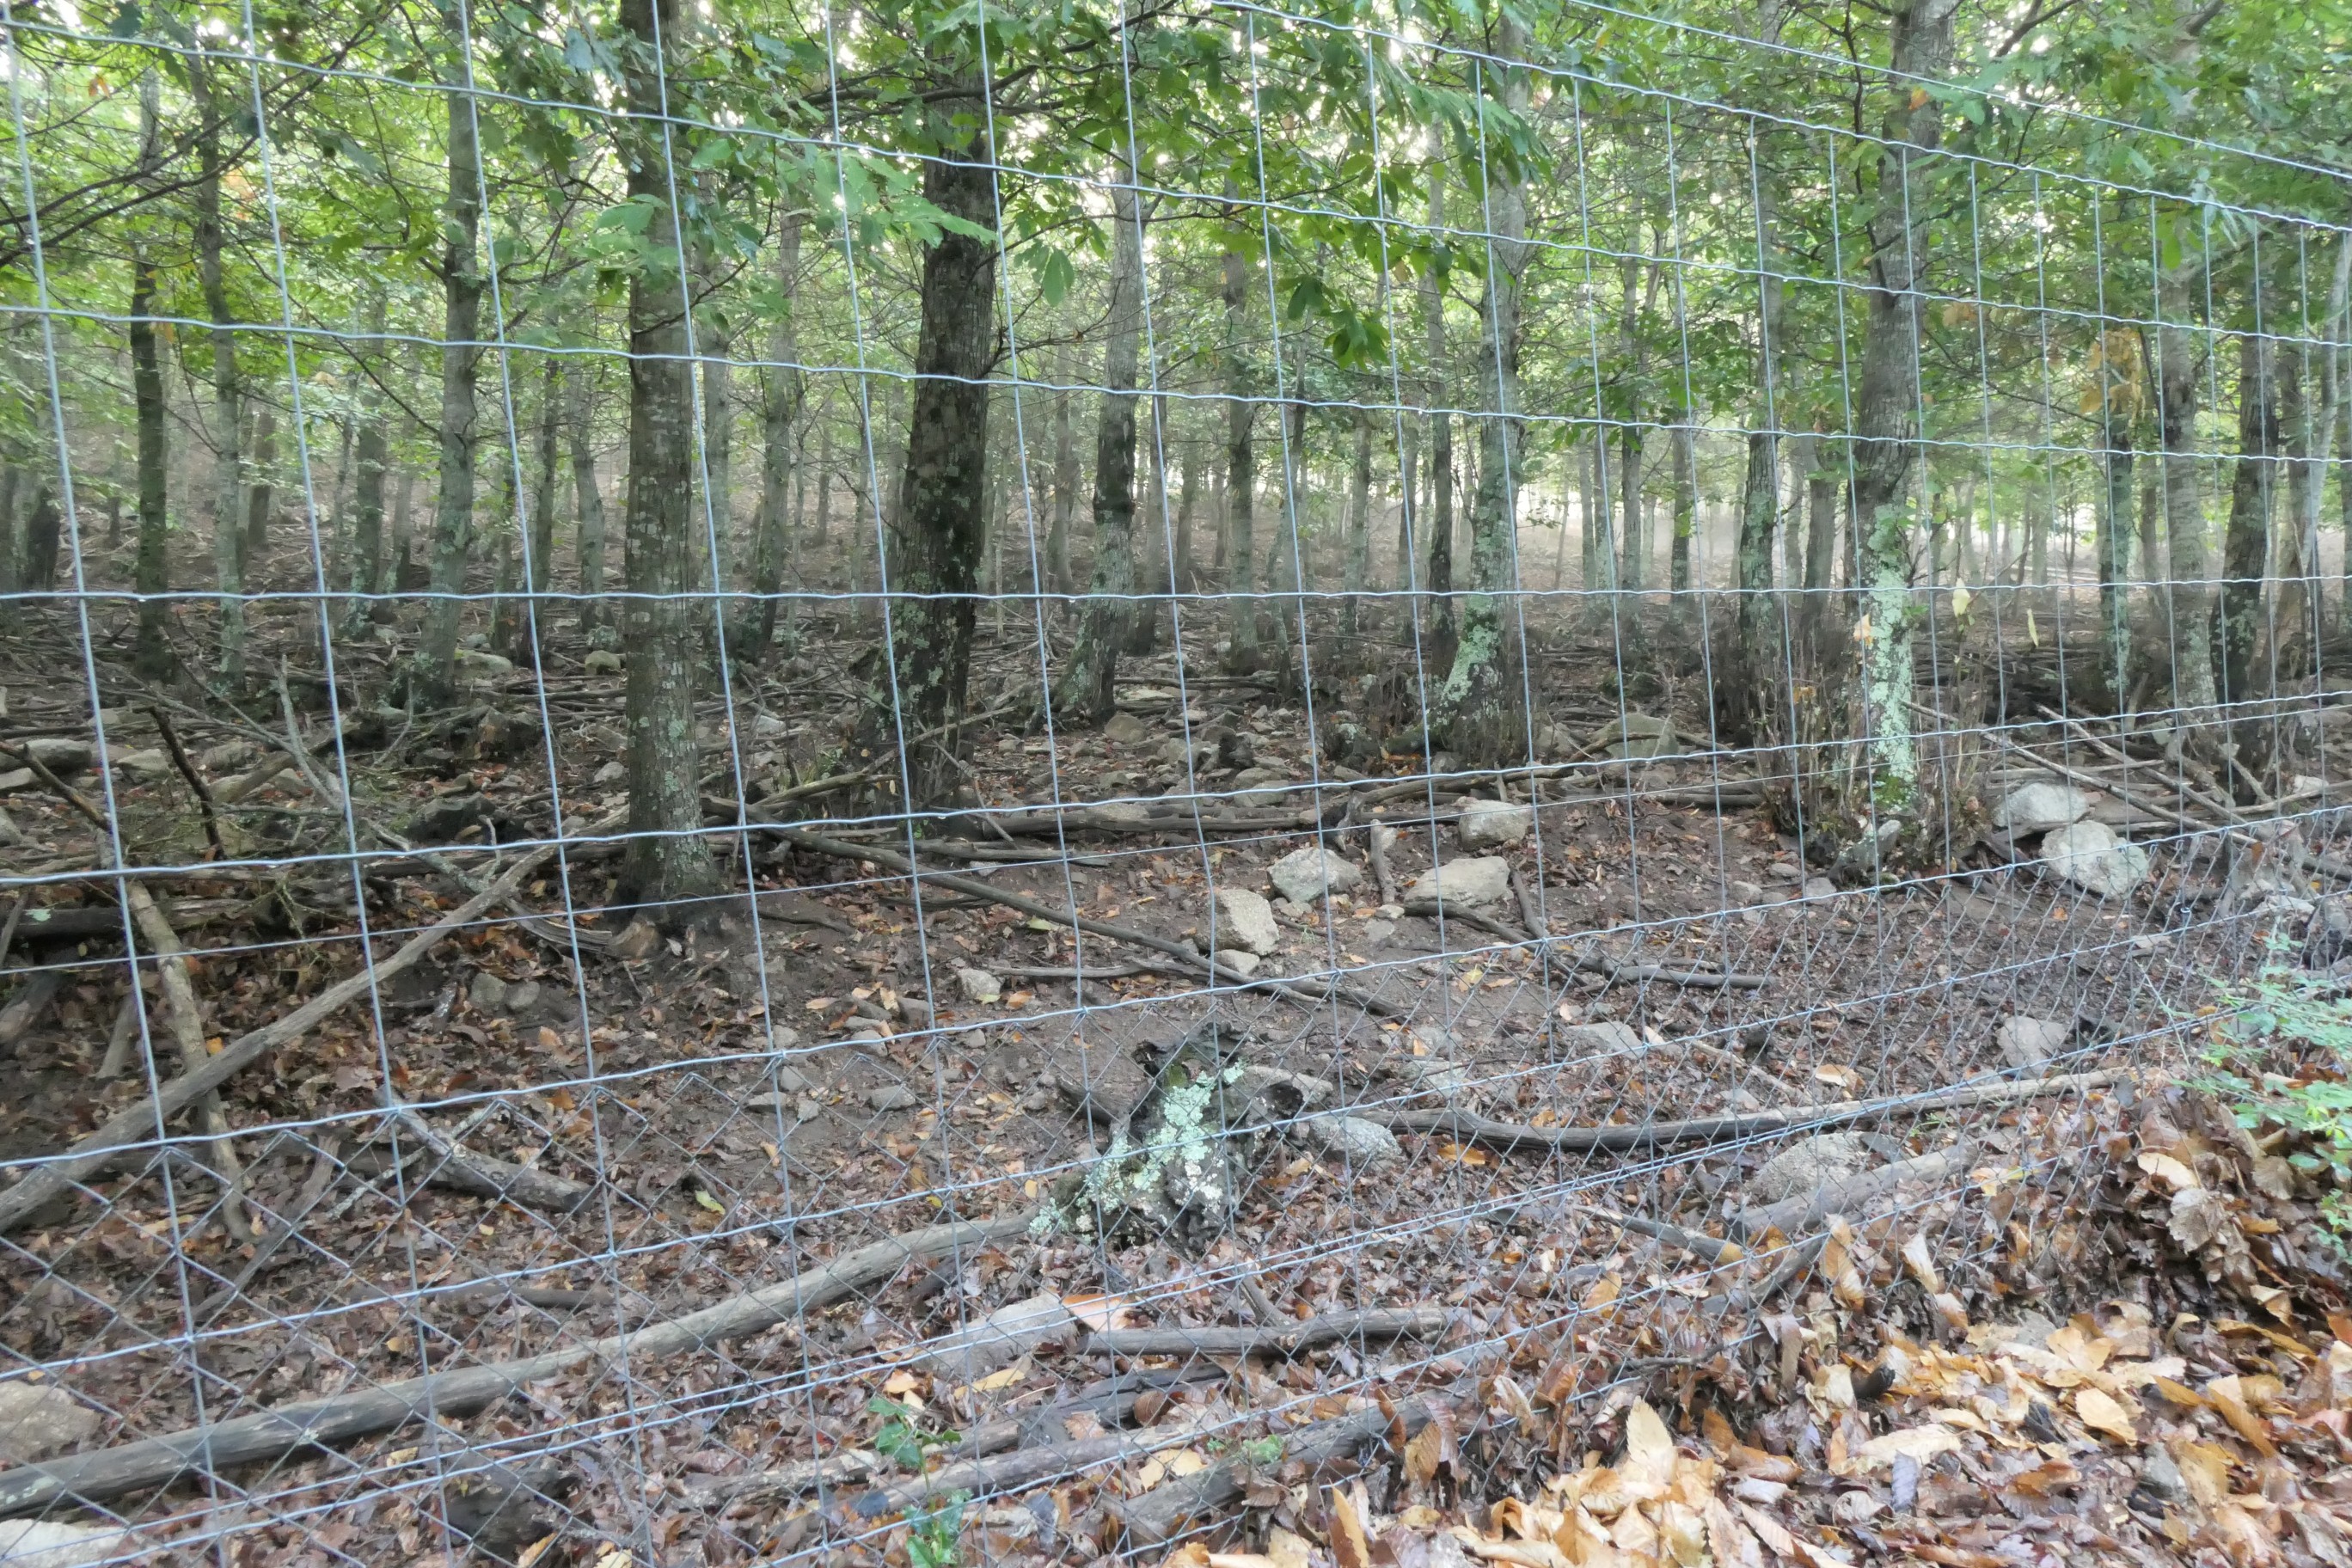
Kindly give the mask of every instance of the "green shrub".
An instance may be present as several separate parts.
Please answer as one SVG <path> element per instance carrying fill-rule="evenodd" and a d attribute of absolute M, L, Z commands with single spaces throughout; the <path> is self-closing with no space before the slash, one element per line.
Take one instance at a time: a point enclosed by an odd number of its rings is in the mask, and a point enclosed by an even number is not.
<path fill-rule="evenodd" d="M 2196 1084 L 2223 1100 L 2250 1135 L 2275 1126 L 2292 1133 L 2284 1157 L 2299 1173 L 2315 1178 L 2324 1190 L 2320 1213 L 2336 1247 L 2352 1258 L 2352 997 L 2342 994 L 2340 980 L 2275 962 L 2266 964 L 2248 987 L 2220 986 L 2222 1008 L 2203 1057 L 2209 1070 Z"/>

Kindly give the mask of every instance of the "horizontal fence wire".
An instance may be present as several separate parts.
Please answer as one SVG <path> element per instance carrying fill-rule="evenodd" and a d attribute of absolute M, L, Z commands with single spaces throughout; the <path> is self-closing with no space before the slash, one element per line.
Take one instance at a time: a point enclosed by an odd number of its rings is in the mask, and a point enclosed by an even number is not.
<path fill-rule="evenodd" d="M 2192 1061 L 2267 967 L 2342 957 L 2344 679 L 2352 637 L 2352 239 L 2338 170 L 2200 118 L 2141 125 L 1932 0 L 1862 44 L 1811 19 L 1374 6 L 482 8 L 2 7 L 11 145 L 0 215 L 0 1510 L 79 1561 L 973 1563 L 1161 1557 L 1350 1464 L 1412 1470 L 1399 1438 L 1467 1423 L 1448 1484 L 1500 1496 L 1513 1447 L 1571 1438 L 1640 1396 L 1767 1397 L 1789 1336 L 1862 1280 L 1922 1340 L 1952 1330 L 1962 1290 L 2069 1304 L 2116 1245 L 2094 1217 L 2120 1117 Z"/>

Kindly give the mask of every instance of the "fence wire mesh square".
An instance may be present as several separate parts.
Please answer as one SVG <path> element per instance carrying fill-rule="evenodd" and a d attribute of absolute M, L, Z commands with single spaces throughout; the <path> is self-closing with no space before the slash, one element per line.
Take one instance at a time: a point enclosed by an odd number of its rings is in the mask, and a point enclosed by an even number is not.
<path fill-rule="evenodd" d="M 973 1563 L 1159 1552 L 1475 1388 L 1511 1422 L 1601 1415 L 1641 1387 L 1768 1383 L 1809 1300 L 1861 1287 L 1929 1335 L 1956 1280 L 2062 1305 L 2106 1245 L 2089 1208 L 2116 1110 L 2279 945 L 2352 952 L 2336 851 L 2352 485 L 2345 185 L 2332 168 L 2103 116 L 1988 14 L 1909 0 L 1870 37 L 1777 5 L 1717 26 L 1601 7 L 950 6 L 133 4 L 3 5 L 10 153 L 0 205 L 0 1510 L 79 1561 Z"/>

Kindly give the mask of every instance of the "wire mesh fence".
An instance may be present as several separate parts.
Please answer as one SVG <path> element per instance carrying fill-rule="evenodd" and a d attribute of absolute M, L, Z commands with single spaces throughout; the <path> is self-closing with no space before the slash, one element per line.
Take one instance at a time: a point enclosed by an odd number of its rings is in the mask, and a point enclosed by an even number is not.
<path fill-rule="evenodd" d="M 1822 1305 L 1867 1289 L 1924 1337 L 1964 1317 L 1961 1292 L 2064 1299 L 2105 1244 L 2082 1215 L 2135 1083 L 2280 942 L 2339 945 L 2335 656 L 2352 602 L 2327 487 L 2352 518 L 2344 190 L 2330 168 L 2107 118 L 2045 74 L 1958 76 L 2027 36 L 1916 0 L 1867 44 L 1778 7 L 1727 29 L 1574 5 L 1551 16 L 1360 6 L 486 9 L 453 5 L 10 8 L 0 446 L 6 1110 L 0 1113 L 0 1510 L 76 1560 L 966 1563 L 1160 1552 L 1350 1462 L 1477 1494 L 1514 1443 L 1572 1441 L 1646 1388 L 1733 1401 L 1782 1392 Z"/>

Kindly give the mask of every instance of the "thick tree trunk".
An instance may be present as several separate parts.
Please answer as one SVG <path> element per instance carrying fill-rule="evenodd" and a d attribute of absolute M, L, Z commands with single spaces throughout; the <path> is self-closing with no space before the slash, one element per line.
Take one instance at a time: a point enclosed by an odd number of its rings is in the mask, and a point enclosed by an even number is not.
<path fill-rule="evenodd" d="M 1955 0 L 1904 0 L 1893 13 L 1889 91 L 1895 103 L 1886 118 L 1870 235 L 1864 343 L 1855 406 L 1853 502 L 1863 542 L 1856 571 L 1867 609 L 1864 689 L 1869 731 L 1868 788 L 1880 811 L 1895 815 L 1911 810 L 1920 783 L 1912 706 L 1914 691 L 1913 629 L 1920 613 L 1912 590 L 1912 524 L 1907 498 L 1917 454 L 1922 305 L 1932 200 L 1924 184 L 1932 174 L 1941 134 L 1940 107 L 1915 84 L 1948 75 L 1953 59 Z"/>
<path fill-rule="evenodd" d="M 692 599 L 702 538 L 692 514 L 695 403 L 675 193 L 657 126 L 667 107 L 654 53 L 677 23 L 677 0 L 622 0 L 620 19 L 633 44 L 625 77 L 625 100 L 635 120 L 625 145 L 628 196 L 650 209 L 644 261 L 631 277 L 628 305 L 630 398 L 625 535 L 627 584 L 632 595 L 621 616 L 626 658 L 625 743 L 629 837 L 621 877 L 624 896 L 645 904 L 689 900 L 712 890 L 717 874 L 701 826 L 694 710 L 700 618 Z"/>
<path fill-rule="evenodd" d="M 995 347 L 996 240 L 944 231 L 923 259 L 919 333 L 905 460 L 891 533 L 890 586 L 897 671 L 897 712 L 887 689 L 870 691 L 867 732 L 882 746 L 959 722 L 965 711 L 981 557 L 985 544 L 988 376 Z M 987 231 L 995 227 L 995 188 L 988 147 L 976 138 L 962 148 L 944 151 L 925 166 L 925 197 L 944 213 Z M 919 745 L 905 760 L 913 809 L 951 805 L 961 782 L 955 757 L 961 738 L 953 727 Z M 966 79 L 941 111 L 961 110 L 978 121 L 982 85 Z"/>
<path fill-rule="evenodd" d="M 1104 387 L 1098 416 L 1092 506 L 1093 555 L 1089 586 L 1072 661 L 1056 697 L 1055 709 L 1079 721 L 1098 725 L 1112 717 L 1118 659 L 1128 637 L 1136 582 L 1134 542 L 1137 385 L 1141 333 L 1142 244 L 1140 211 L 1133 186 L 1133 170 L 1122 161 L 1112 175 L 1112 261 L 1106 333 Z"/>
<path fill-rule="evenodd" d="M 1223 256 L 1222 296 L 1224 308 L 1224 365 L 1227 395 L 1225 502 L 1226 524 L 1222 536 L 1225 550 L 1225 586 L 1230 619 L 1230 635 L 1225 661 L 1229 672 L 1255 671 L 1259 662 L 1259 611 L 1254 577 L 1254 475 L 1252 379 L 1246 359 L 1244 333 L 1251 269 L 1245 254 L 1229 247 Z"/>
<path fill-rule="evenodd" d="M 1449 664 L 1454 650 L 1456 632 L 1453 598 L 1454 479 L 1453 425 L 1446 411 L 1449 396 L 1443 279 L 1433 269 L 1420 283 L 1426 326 L 1432 495 L 1428 521 L 1426 590 L 1431 596 L 1424 652 L 1433 668 Z M 1440 232 L 1445 224 L 1444 177 L 1442 163 L 1432 169 L 1429 199 L 1429 227 Z"/>
<path fill-rule="evenodd" d="M 155 268 L 143 244 L 133 247 L 129 331 L 136 429 L 137 542 L 133 584 L 140 597 L 134 666 L 143 677 L 157 678 L 169 674 L 174 661 L 166 637 L 168 605 L 162 596 L 169 591 L 167 500 L 168 467 L 165 394 L 153 317 L 156 287 Z"/>
<path fill-rule="evenodd" d="M 2216 700 L 2208 607 L 2209 557 L 2200 489 L 2201 471 L 2196 439 L 2197 395 L 2202 368 L 2189 327 L 2166 324 L 2158 332 L 2159 435 L 2164 455 L 2165 523 L 2169 558 L 2165 614 L 2174 640 L 2170 667 L 2174 687 L 2170 707 L 2180 710 L 2179 722 L 2188 747 L 2210 761 L 2218 759 L 2221 740 L 2212 729 L 2210 710 Z"/>
<path fill-rule="evenodd" d="M 772 645 L 792 526 L 790 510 L 797 473 L 794 442 L 805 399 L 805 377 L 799 367 L 794 298 L 804 217 L 797 211 L 784 217 L 779 246 L 778 280 L 781 298 L 780 315 L 771 332 L 768 357 L 771 363 L 761 370 L 761 485 L 753 552 L 752 589 L 756 598 L 747 656 L 755 666 L 766 658 Z"/>
<path fill-rule="evenodd" d="M 45 480 L 37 487 L 35 503 L 27 518 L 17 579 L 20 591 L 44 594 L 55 589 L 61 546 L 62 513 L 52 487 Z"/>
<path fill-rule="evenodd" d="M 412 667 L 412 682 L 420 706 L 440 704 L 454 689 L 455 658 L 464 603 L 461 598 L 472 542 L 476 484 L 477 391 L 478 317 L 484 281 L 478 268 L 480 167 L 475 101 L 469 93 L 453 90 L 447 96 L 447 189 L 444 211 L 444 310 L 439 427 L 439 470 L 430 561 L 430 592 L 423 636 Z"/>
<path fill-rule="evenodd" d="M 1523 289 L 1528 254 L 1523 171 L 1517 162 L 1496 160 L 1487 177 L 1482 222 L 1487 237 L 1478 354 L 1483 416 L 1478 423 L 1478 481 L 1471 510 L 1472 591 L 1462 601 L 1459 640 L 1440 699 L 1450 745 L 1469 766 L 1494 765 L 1528 758 L 1530 744 L 1523 678 L 1525 660 L 1521 617 L 1509 613 L 1508 592 L 1517 586 L 1517 482 L 1525 446 L 1518 379 Z M 1491 63 L 1502 105 L 1516 118 L 1524 119 L 1530 100 L 1530 79 L 1524 66 Z M 1514 13 L 1499 12 L 1495 49 L 1504 62 L 1525 58 L 1528 38 Z"/>
<path fill-rule="evenodd" d="M 734 407 L 732 390 L 732 328 L 722 310 L 707 304 L 698 317 L 696 350 L 701 396 L 703 478 L 708 514 L 697 513 L 698 572 L 714 597 L 709 623 L 713 631 L 740 617 L 731 613 L 737 554 L 732 510 L 732 468 Z M 707 270 L 701 280 L 707 297 L 714 283 Z"/>
<path fill-rule="evenodd" d="M 2278 356 L 2273 340 L 2256 331 L 2240 337 L 2239 453 L 2233 471 L 2231 509 L 2225 535 L 2222 582 L 2215 607 L 2213 632 L 2218 698 L 2229 712 L 2229 729 L 2241 765 L 2260 778 L 2270 765 L 2272 719 L 2259 700 L 2275 692 L 2274 672 L 2257 661 L 2262 649 L 2278 449 Z"/>
<path fill-rule="evenodd" d="M 233 689 L 245 679 L 246 614 L 244 597 L 241 448 L 243 397 L 232 309 L 227 296 L 224 266 L 225 237 L 221 215 L 221 184 L 226 170 L 220 138 L 225 110 L 215 95 L 211 64 L 201 55 L 188 58 L 188 79 L 202 131 L 197 150 L 198 172 L 193 193 L 195 212 L 192 233 L 201 290 L 212 326 L 212 549 L 216 591 L 220 597 L 219 673 Z"/>

